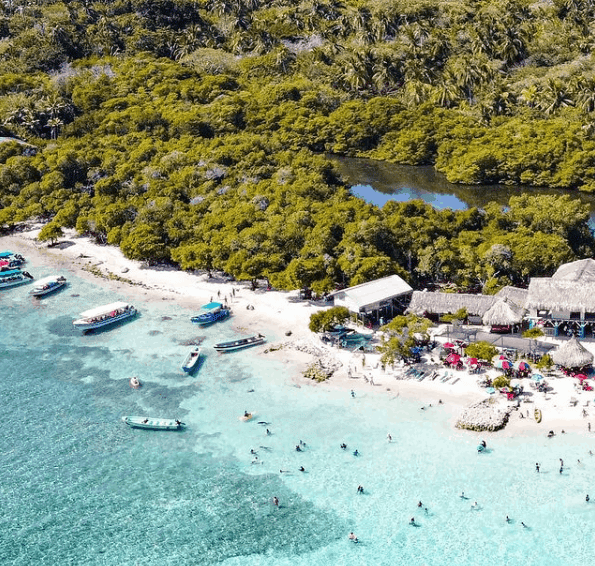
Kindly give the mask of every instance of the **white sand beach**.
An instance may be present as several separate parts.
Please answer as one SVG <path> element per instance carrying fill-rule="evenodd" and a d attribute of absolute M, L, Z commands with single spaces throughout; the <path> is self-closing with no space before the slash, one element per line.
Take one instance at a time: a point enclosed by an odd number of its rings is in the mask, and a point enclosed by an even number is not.
<path fill-rule="evenodd" d="M 274 350 L 279 344 L 268 344 L 262 355 L 273 356 L 287 364 L 290 377 L 302 387 L 341 388 L 356 394 L 369 393 L 406 397 L 420 402 L 420 410 L 427 410 L 439 402 L 452 413 L 453 426 L 463 407 L 489 397 L 477 380 L 485 376 L 454 370 L 452 379 L 441 381 L 445 369 L 436 364 L 437 378 L 419 381 L 403 378 L 404 369 L 382 371 L 379 354 L 365 354 L 365 363 L 361 354 L 326 346 L 308 327 L 310 315 L 323 307 L 299 299 L 298 291 L 286 292 L 260 288 L 252 291 L 248 282 L 230 282 L 218 277 L 208 278 L 207 274 L 193 274 L 169 268 L 148 267 L 140 262 L 126 259 L 117 247 L 97 245 L 88 238 L 69 230 L 54 247 L 35 240 L 41 226 L 32 226 L 28 230 L 0 237 L 0 248 L 20 253 L 34 263 L 55 267 L 57 273 L 73 273 L 77 276 L 97 281 L 100 276 L 102 284 L 133 300 L 140 297 L 152 301 L 175 301 L 178 305 L 197 310 L 200 306 L 213 300 L 227 301 L 234 314 L 234 324 L 247 334 L 253 334 L 265 328 L 276 328 L 285 333 L 292 332 L 283 342 L 287 347 Z M 551 429 L 558 435 L 564 430 L 588 434 L 588 424 L 592 418 L 595 435 L 595 393 L 575 390 L 576 378 L 551 376 L 546 379 L 552 389 L 545 394 L 531 388 L 528 380 L 524 380 L 526 394 L 518 410 L 513 411 L 507 427 L 495 434 L 507 436 L 530 435 L 546 435 Z M 302 376 L 304 369 L 314 361 L 313 350 L 332 360 L 337 369 L 328 381 L 317 383 Z M 437 361 L 437 354 L 424 355 L 424 367 L 432 369 L 432 361 Z M 535 406 L 542 410 L 543 420 L 538 424 L 533 417 Z M 595 343 L 584 343 L 585 347 L 595 353 Z M 488 375 L 495 377 L 500 372 L 490 368 Z M 508 404 L 500 394 L 499 403 Z M 447 341 L 442 336 L 435 336 L 438 341 Z"/>

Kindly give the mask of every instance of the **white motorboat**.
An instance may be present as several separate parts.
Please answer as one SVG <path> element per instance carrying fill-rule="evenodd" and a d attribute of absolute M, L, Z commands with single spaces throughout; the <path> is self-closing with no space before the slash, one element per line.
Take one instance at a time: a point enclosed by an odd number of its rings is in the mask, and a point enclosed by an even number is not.
<path fill-rule="evenodd" d="M 55 275 L 43 278 L 36 281 L 34 288 L 30 292 L 30 294 L 36 297 L 44 296 L 64 287 L 67 283 L 66 278 L 61 275 Z"/>
<path fill-rule="evenodd" d="M 84 331 L 100 328 L 131 317 L 135 316 L 137 313 L 136 309 L 131 304 L 123 302 L 115 302 L 88 310 L 80 314 L 80 318 L 74 321 L 73 325 L 77 328 Z"/>

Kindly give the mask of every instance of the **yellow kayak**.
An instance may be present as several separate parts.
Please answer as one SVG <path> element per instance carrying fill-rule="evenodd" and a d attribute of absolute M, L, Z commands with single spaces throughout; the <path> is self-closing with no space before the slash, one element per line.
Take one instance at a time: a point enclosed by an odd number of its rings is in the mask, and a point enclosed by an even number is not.
<path fill-rule="evenodd" d="M 535 419 L 537 423 L 540 423 L 542 419 L 542 413 L 540 409 L 536 408 L 534 412 Z"/>

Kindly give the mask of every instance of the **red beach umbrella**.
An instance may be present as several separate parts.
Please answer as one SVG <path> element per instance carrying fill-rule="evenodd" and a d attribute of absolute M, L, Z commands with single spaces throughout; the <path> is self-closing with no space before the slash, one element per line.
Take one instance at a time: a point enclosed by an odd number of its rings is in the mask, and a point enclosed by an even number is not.
<path fill-rule="evenodd" d="M 502 370 L 507 370 L 512 368 L 512 366 L 511 362 L 505 359 L 497 359 L 494 365 L 497 368 L 504 369 Z"/>
<path fill-rule="evenodd" d="M 479 363 L 477 358 L 467 358 L 467 364 L 471 366 L 476 365 Z"/>
<path fill-rule="evenodd" d="M 586 379 L 587 379 L 587 376 L 584 374 L 576 374 L 574 377 L 578 378 L 581 382 Z"/>
<path fill-rule="evenodd" d="M 515 364 L 516 369 L 520 371 L 529 371 L 530 369 L 530 367 L 528 363 L 524 361 L 520 361 Z"/>
<path fill-rule="evenodd" d="M 459 362 L 460 360 L 460 355 L 459 355 L 455 353 L 451 353 L 446 357 L 446 361 L 451 364 L 455 364 Z"/>
<path fill-rule="evenodd" d="M 447 342 L 443 344 L 443 347 L 449 349 L 455 348 L 455 344 L 454 344 L 450 342 Z"/>

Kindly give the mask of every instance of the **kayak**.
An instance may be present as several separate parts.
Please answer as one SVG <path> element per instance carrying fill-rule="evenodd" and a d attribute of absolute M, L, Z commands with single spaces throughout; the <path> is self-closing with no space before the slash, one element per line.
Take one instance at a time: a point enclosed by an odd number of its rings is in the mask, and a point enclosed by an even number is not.
<path fill-rule="evenodd" d="M 540 409 L 536 408 L 534 412 L 535 419 L 537 423 L 540 423 L 542 420 L 542 413 Z"/>

